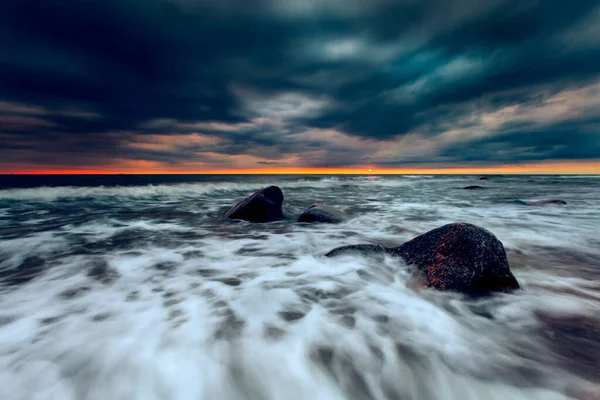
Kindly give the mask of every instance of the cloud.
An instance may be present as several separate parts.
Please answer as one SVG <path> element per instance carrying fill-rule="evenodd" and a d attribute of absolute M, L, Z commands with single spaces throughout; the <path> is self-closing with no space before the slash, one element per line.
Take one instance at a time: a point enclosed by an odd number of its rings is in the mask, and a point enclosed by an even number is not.
<path fill-rule="evenodd" d="M 193 149 L 200 148 L 204 149 L 217 147 L 227 142 L 226 140 L 215 136 L 194 133 L 192 134 L 152 135 L 138 135 L 134 137 L 127 136 L 122 145 L 128 148 L 155 151 L 185 151 L 189 149 Z"/>
<path fill-rule="evenodd" d="M 450 0 L 346 0 L 287 1 L 283 0 L 214 1 L 168 0 L 108 0 L 100 2 L 40 2 L 12 1 L 0 3 L 0 113 L 0 150 L 20 149 L 7 154 L 9 161 L 45 165 L 64 161 L 66 154 L 74 165 L 148 161 L 145 167 L 186 163 L 191 167 L 262 165 L 342 166 L 363 163 L 377 164 L 504 163 L 550 160 L 598 159 L 599 112 L 600 49 L 597 45 L 600 8 L 596 0 L 581 0 L 576 6 L 559 0 Z"/>
<path fill-rule="evenodd" d="M 28 131 L 32 129 L 55 128 L 57 125 L 49 121 L 40 118 L 17 115 L 0 115 L 0 130 L 5 131 Z"/>
<path fill-rule="evenodd" d="M 274 161 L 257 161 L 256 164 L 263 165 L 280 165 L 280 162 Z"/>

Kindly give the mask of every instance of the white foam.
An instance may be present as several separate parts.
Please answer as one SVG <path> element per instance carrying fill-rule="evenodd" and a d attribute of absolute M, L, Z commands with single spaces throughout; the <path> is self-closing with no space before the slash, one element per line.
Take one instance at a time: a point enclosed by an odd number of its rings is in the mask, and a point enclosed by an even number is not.
<path fill-rule="evenodd" d="M 423 297 L 407 287 L 406 275 L 388 258 L 380 269 L 369 260 L 333 260 L 301 253 L 318 253 L 319 243 L 330 244 L 324 234 L 300 230 L 293 238 L 273 234 L 266 240 L 241 239 L 230 244 L 216 237 L 198 244 L 205 256 L 199 259 L 183 259 L 180 249 L 142 249 L 140 255 L 107 254 L 107 261 L 123 275 L 115 284 L 108 286 L 89 280 L 83 271 L 58 285 L 51 274 L 2 298 L 1 309 L 10 310 L 19 319 L 0 328 L 0 342 L 7 351 L 0 356 L 7 368 L 1 383 L 10 398 L 29 398 L 35 394 L 44 398 L 113 399 L 208 398 L 242 399 L 251 392 L 251 398 L 307 398 L 346 398 L 353 385 L 334 378 L 309 358 L 316 345 L 329 347 L 350 360 L 362 371 L 373 394 L 383 387 L 421 398 L 437 398 L 442 392 L 447 399 L 506 398 L 538 399 L 563 398 L 556 393 L 540 389 L 522 389 L 505 382 L 501 375 L 496 383 L 482 382 L 467 371 L 509 368 L 511 355 L 508 345 L 510 341 L 495 324 L 474 320 L 467 326 L 456 316 L 430 300 L 431 292 Z M 340 304 L 357 308 L 355 329 L 347 329 L 320 303 L 306 303 L 298 295 L 303 290 L 325 293 L 349 291 Z M 214 314 L 218 307 L 201 293 L 207 290 L 226 304 L 244 324 L 242 336 L 224 341 L 213 336 L 224 319 Z M 199 268 L 217 270 L 223 276 L 250 275 L 239 288 L 193 275 Z M 402 343 L 423 356 L 425 366 L 395 357 L 394 343 Z M 63 288 L 90 285 L 92 290 L 75 299 L 68 300 L 58 296 Z M 288 309 L 301 310 L 307 314 L 293 325 L 283 321 L 278 313 Z M 264 325 L 275 326 L 287 331 L 282 339 L 274 342 L 264 337 Z M 176 273 L 164 277 L 153 265 L 166 261 L 178 264 Z M 382 335 L 373 317 L 379 314 L 388 315 L 390 332 Z M 497 314 L 525 318 L 523 303 Z M 173 309 L 180 309 L 185 322 L 176 328 L 169 316 Z M 368 343 L 380 348 L 387 361 L 382 365 L 369 350 Z M 165 291 L 182 301 L 171 308 L 163 306 Z M 272 252 L 293 254 L 295 259 L 277 267 L 282 262 Z M 45 372 L 43 384 L 27 384 L 33 374 Z M 359 269 L 372 271 L 376 279 L 366 281 L 356 273 Z M 49 326 L 41 325 L 39 321 L 54 316 L 63 318 Z M 250 244 L 257 252 L 241 256 L 237 252 Z M 125 301 L 130 291 L 140 291 L 137 301 Z M 103 322 L 93 321 L 94 316 L 105 313 L 109 316 Z M 82 260 L 64 261 L 67 270 Z M 535 298 L 525 298 L 517 301 L 531 301 Z M 190 283 L 200 284 L 191 290 Z"/>
<path fill-rule="evenodd" d="M 513 270 L 524 288 L 523 292 L 472 302 L 458 295 L 416 288 L 408 268 L 399 261 L 386 256 L 382 261 L 357 257 L 325 258 L 323 253 L 339 245 L 365 242 L 397 244 L 445 223 L 460 220 L 484 226 L 496 234 L 508 248 L 530 254 L 540 245 L 587 252 L 596 235 L 597 217 L 588 217 L 576 207 L 538 210 L 514 205 L 477 205 L 452 192 L 446 197 L 413 197 L 423 184 L 417 179 L 355 179 L 358 192 L 372 186 L 385 195 L 388 187 L 408 188 L 392 199 L 367 203 L 372 208 L 339 225 L 276 224 L 259 226 L 242 223 L 215 227 L 210 223 L 194 226 L 183 219 L 167 222 L 159 215 L 148 214 L 137 220 L 119 221 L 110 214 L 88 223 L 78 223 L 20 238 L 0 241 L 2 267 L 15 267 L 32 253 L 53 260 L 52 267 L 35 279 L 0 295 L 0 399 L 177 399 L 390 399 L 563 399 L 573 390 L 593 386 L 557 363 L 551 350 L 539 335 L 540 324 L 535 314 L 593 317 L 599 314 L 600 289 L 581 277 L 559 278 L 550 270 Z M 170 201 L 191 199 L 182 209 L 214 209 L 261 185 L 225 183 L 126 188 L 68 188 L 13 191 L 10 198 L 54 200 L 67 197 L 119 202 L 126 198 L 141 209 Z M 92 256 L 70 253 L 70 237 L 83 235 L 94 241 L 106 241 L 128 229 L 175 235 L 188 232 L 202 232 L 177 244 L 143 243 L 129 249 L 106 247 Z M 90 258 L 102 258 L 120 277 L 107 284 L 88 275 Z M 338 188 L 349 181 L 280 182 L 283 188 Z M 202 194 L 201 206 L 194 201 Z"/>
<path fill-rule="evenodd" d="M 562 175 L 558 176 L 558 178 L 565 179 L 595 179 L 600 178 L 600 175 L 596 175 L 598 174 L 594 175 Z"/>
<path fill-rule="evenodd" d="M 68 244 L 65 239 L 56 235 L 55 232 L 43 232 L 32 235 L 13 239 L 4 239 L 0 241 L 0 255 L 3 259 L 0 263 L 0 269 L 10 269 L 15 268 L 21 264 L 27 257 L 34 256 L 42 256 L 57 253 L 65 249 Z"/>
<path fill-rule="evenodd" d="M 120 198 L 143 199 L 159 199 L 163 200 L 171 198 L 192 198 L 205 194 L 231 192 L 244 190 L 250 193 L 264 186 L 273 185 L 281 186 L 282 190 L 307 187 L 314 188 L 327 188 L 344 185 L 356 185 L 386 187 L 402 187 L 413 184 L 418 176 L 406 179 L 380 179 L 376 176 L 358 176 L 345 179 L 340 177 L 325 177 L 317 180 L 307 179 L 300 179 L 295 181 L 283 180 L 278 181 L 276 177 L 268 183 L 256 182 L 252 183 L 232 182 L 171 184 L 167 185 L 158 185 L 111 187 L 75 187 L 71 186 L 53 187 L 42 187 L 23 189 L 8 189 L 0 190 L 0 200 L 10 200 L 53 201 L 72 198 L 85 198 L 102 199 L 108 197 L 112 199 Z"/>

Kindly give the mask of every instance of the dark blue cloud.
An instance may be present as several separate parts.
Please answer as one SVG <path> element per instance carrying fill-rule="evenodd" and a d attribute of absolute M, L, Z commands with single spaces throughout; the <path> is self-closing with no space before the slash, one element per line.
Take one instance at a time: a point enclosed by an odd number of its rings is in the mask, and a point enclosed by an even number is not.
<path fill-rule="evenodd" d="M 217 150 L 222 154 L 245 154 L 266 158 L 259 165 L 274 165 L 277 155 L 302 154 L 315 165 L 342 165 L 368 159 L 375 163 L 506 162 L 537 160 L 598 158 L 598 111 L 586 110 L 573 116 L 539 122 L 540 114 L 558 112 L 543 100 L 579 89 L 591 88 L 600 80 L 600 37 L 593 26 L 600 23 L 600 1 L 581 0 L 575 4 L 558 0 L 494 0 L 487 2 L 471 0 L 405 2 L 388 0 L 356 1 L 287 2 L 283 0 L 232 0 L 224 2 L 180 0 L 109 0 L 89 2 L 60 0 L 9 0 L 0 3 L 0 107 L 0 134 L 5 135 L 0 148 L 22 150 L 13 157 L 15 163 L 64 162 L 56 159 L 59 154 L 88 154 L 72 159 L 72 163 L 101 162 L 104 151 L 123 158 L 176 162 L 194 159 L 203 147 L 179 147 L 180 152 L 133 149 L 123 145 L 139 135 L 188 133 L 198 131 L 228 140 Z M 344 149 L 329 140 L 297 140 L 299 133 L 311 130 L 337 130 L 351 137 L 388 143 L 413 134 L 431 140 L 433 148 L 417 159 L 404 156 L 377 159 L 375 147 L 352 145 Z M 472 117 L 519 105 L 545 111 L 491 125 Z M 448 131 L 454 129 L 487 131 L 448 142 Z M 48 149 L 48 137 L 64 145 Z M 314 155 L 318 147 L 325 151 L 322 161 Z M 592 102 L 598 96 L 590 89 L 585 92 Z M 168 126 L 154 123 L 158 120 L 172 121 Z M 224 126 L 208 126 L 201 123 L 220 123 Z"/>

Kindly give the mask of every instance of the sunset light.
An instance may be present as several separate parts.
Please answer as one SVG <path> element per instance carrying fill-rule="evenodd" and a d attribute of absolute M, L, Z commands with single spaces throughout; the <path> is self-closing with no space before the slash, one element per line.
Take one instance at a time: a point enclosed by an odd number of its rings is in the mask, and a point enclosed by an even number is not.
<path fill-rule="evenodd" d="M 600 0 L 0 0 L 0 400 L 600 400 Z"/>

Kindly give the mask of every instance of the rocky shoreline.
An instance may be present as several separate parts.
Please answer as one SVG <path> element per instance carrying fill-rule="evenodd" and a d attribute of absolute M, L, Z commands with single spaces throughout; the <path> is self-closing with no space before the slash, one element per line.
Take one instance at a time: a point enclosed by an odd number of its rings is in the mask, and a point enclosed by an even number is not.
<path fill-rule="evenodd" d="M 376 244 L 363 244 L 342 246 L 331 250 L 325 254 L 328 258 L 344 255 L 387 255 L 398 258 L 413 268 L 418 281 L 424 286 L 443 291 L 454 291 L 473 296 L 486 295 L 495 292 L 508 292 L 521 288 L 511 271 L 502 242 L 492 233 L 481 227 L 469 223 L 457 222 L 434 229 L 396 247 L 387 248 Z M 269 186 L 255 192 L 232 207 L 224 216 L 228 219 L 236 219 L 260 223 L 284 220 L 283 208 L 284 196 L 282 190 L 276 186 Z M 295 220 L 300 223 L 342 223 L 346 218 L 342 213 L 326 205 L 318 203 L 312 205 Z M 546 204 L 558 204 L 555 200 Z"/>

